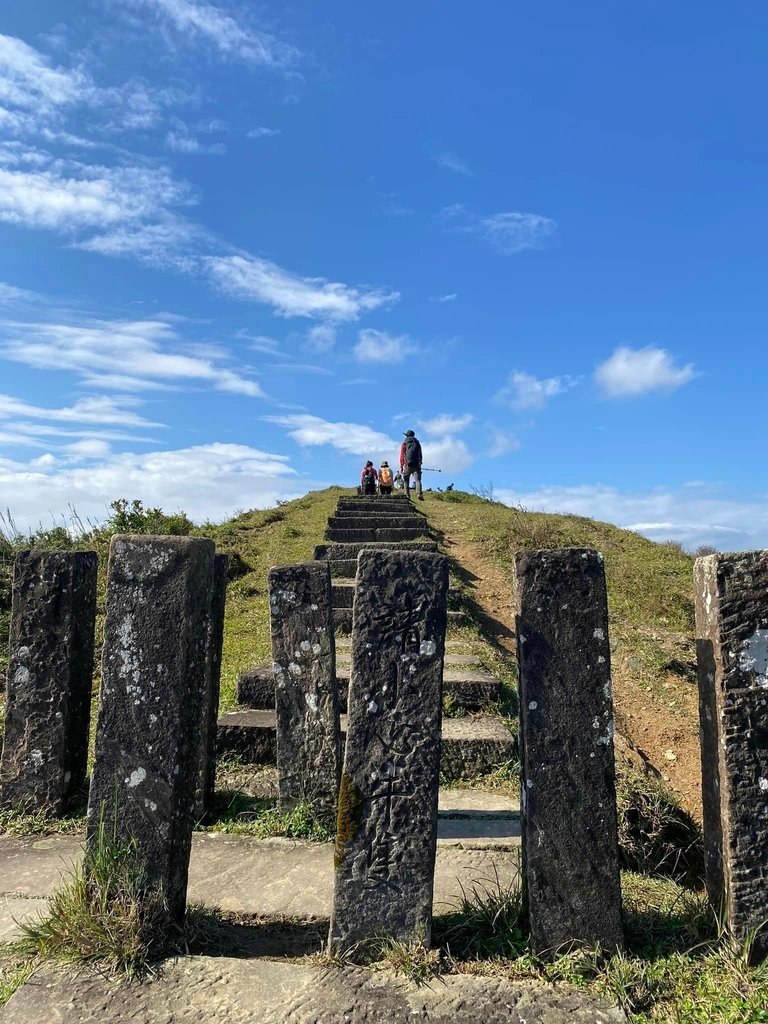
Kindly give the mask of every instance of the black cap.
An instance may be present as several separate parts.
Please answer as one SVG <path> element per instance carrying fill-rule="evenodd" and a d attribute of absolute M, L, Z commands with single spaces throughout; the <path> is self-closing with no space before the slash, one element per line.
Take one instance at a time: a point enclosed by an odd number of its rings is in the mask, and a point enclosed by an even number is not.
<path fill-rule="evenodd" d="M 407 430 L 404 432 L 404 436 L 408 437 L 412 437 L 416 435 L 415 434 L 413 430 Z"/>

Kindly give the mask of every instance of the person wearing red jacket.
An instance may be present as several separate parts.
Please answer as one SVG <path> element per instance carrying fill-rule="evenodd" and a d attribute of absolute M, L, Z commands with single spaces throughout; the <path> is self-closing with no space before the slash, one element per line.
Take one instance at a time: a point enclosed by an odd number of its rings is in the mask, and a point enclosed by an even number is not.
<path fill-rule="evenodd" d="M 363 495 L 375 495 L 377 486 L 378 474 L 374 466 L 372 461 L 368 460 L 362 471 L 360 484 Z"/>
<path fill-rule="evenodd" d="M 406 430 L 404 434 L 404 440 L 401 445 L 400 454 L 400 467 L 403 478 L 406 495 L 410 495 L 410 476 L 415 476 L 417 491 L 419 500 L 424 501 L 422 482 L 422 450 L 421 445 L 413 430 Z"/>

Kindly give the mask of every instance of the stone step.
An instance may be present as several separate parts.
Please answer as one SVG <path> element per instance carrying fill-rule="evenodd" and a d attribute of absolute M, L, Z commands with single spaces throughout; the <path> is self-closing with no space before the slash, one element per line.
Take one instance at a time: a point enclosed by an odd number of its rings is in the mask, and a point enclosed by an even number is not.
<path fill-rule="evenodd" d="M 481 668 L 470 669 L 446 664 L 443 674 L 443 694 L 453 699 L 458 707 L 471 711 L 480 711 L 497 701 L 499 697 L 500 682 L 491 673 Z M 237 701 L 243 707 L 254 710 L 272 710 L 275 705 L 275 691 L 272 665 L 258 665 L 239 674 L 237 681 Z M 337 660 L 337 681 L 342 709 L 346 711 L 350 676 L 350 660 L 340 655 Z"/>
<path fill-rule="evenodd" d="M 383 528 L 379 529 L 370 527 L 364 529 L 326 528 L 324 535 L 326 540 L 338 543 L 359 543 L 375 546 L 378 542 L 409 541 L 417 540 L 428 537 L 428 532 L 425 526 L 397 528 Z"/>
<path fill-rule="evenodd" d="M 359 496 L 355 498 L 340 498 L 336 508 L 340 510 L 381 511 L 385 512 L 389 511 L 398 512 L 413 506 L 409 499 L 402 495 L 385 496 L 376 495 L 372 496 Z"/>
<path fill-rule="evenodd" d="M 350 632 L 352 628 L 352 607 L 334 607 L 333 612 L 334 628 L 343 632 Z M 465 613 L 461 611 L 449 610 L 447 613 L 447 627 L 464 625 L 467 621 Z"/>
<path fill-rule="evenodd" d="M 360 530 L 371 530 L 407 529 L 427 532 L 426 521 L 417 517 L 405 516 L 370 516 L 357 514 L 349 517 L 329 516 L 327 524 L 327 529 Z"/>
<path fill-rule="evenodd" d="M 426 516 L 412 505 L 403 508 L 397 507 L 358 509 L 337 508 L 333 514 L 339 518 L 352 519 L 359 517 L 374 520 L 381 518 L 401 518 L 406 517 L 416 519 L 422 522 L 426 521 Z"/>
<path fill-rule="evenodd" d="M 394 541 L 380 541 L 374 544 L 369 541 L 345 543 L 329 543 L 318 545 L 314 548 L 313 557 L 317 560 L 321 559 L 340 560 L 356 559 L 360 552 L 372 546 L 388 550 L 433 551 L 437 551 L 437 542 L 420 538 L 412 541 L 405 541 L 401 539 Z"/>
<path fill-rule="evenodd" d="M 357 570 L 357 563 L 356 559 L 335 559 L 329 560 L 331 573 L 332 577 L 339 578 L 354 578 Z"/>
<path fill-rule="evenodd" d="M 490 773 L 506 763 L 517 759 L 517 741 L 498 718 L 453 718 L 444 720 L 442 726 L 441 773 L 446 779 L 469 778 Z M 249 710 L 224 714 L 219 718 L 217 755 L 233 754 L 252 764 L 274 764 L 276 760 L 276 728 L 274 711 L 262 710 Z M 346 732 L 346 715 L 341 715 L 342 734 Z"/>

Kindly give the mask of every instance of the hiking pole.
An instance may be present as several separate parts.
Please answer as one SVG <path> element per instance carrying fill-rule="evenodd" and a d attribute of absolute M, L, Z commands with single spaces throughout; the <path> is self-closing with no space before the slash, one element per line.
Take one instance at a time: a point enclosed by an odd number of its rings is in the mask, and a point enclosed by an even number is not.
<path fill-rule="evenodd" d="M 437 469 L 431 468 L 422 467 L 422 472 L 436 472 L 441 473 L 442 471 L 441 469 Z"/>

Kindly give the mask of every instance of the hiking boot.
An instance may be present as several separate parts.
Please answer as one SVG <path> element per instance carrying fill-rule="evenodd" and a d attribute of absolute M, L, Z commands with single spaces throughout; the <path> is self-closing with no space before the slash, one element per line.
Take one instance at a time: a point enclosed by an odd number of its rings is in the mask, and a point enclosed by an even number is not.
<path fill-rule="evenodd" d="M 423 494 L 419 494 L 418 497 L 418 498 L 420 501 L 424 501 L 425 500 Z"/>

